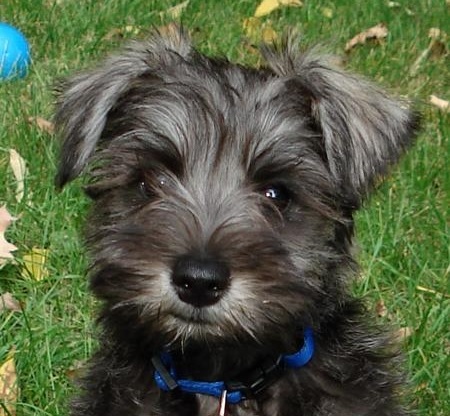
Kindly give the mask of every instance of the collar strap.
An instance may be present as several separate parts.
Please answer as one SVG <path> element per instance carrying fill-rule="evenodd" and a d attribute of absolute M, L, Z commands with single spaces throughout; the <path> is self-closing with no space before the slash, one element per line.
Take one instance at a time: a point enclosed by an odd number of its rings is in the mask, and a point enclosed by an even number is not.
<path fill-rule="evenodd" d="M 281 355 L 276 359 L 267 359 L 242 375 L 242 380 L 229 382 L 221 381 L 213 382 L 197 381 L 186 379 L 178 379 L 176 373 L 171 356 L 168 352 L 164 352 L 159 356 L 156 355 L 151 359 L 155 369 L 154 374 L 154 379 L 158 387 L 165 391 L 171 391 L 178 389 L 184 392 L 196 394 L 203 394 L 220 398 L 225 390 L 227 402 L 234 404 L 238 403 L 242 400 L 255 397 L 279 378 L 285 369 L 290 368 L 299 368 L 305 366 L 311 359 L 314 353 L 314 343 L 313 332 L 311 328 L 304 328 L 304 341 L 300 350 L 293 354 L 287 355 Z"/>

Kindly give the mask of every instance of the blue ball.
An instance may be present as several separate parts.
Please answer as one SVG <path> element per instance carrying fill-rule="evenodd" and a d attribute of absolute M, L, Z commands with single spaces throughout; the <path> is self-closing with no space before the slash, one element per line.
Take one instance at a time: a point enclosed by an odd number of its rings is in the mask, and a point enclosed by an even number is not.
<path fill-rule="evenodd" d="M 22 33 L 12 26 L 5 23 L 0 23 L 0 80 L 8 80 L 16 78 L 21 78 L 25 76 L 30 62 L 30 50 L 28 42 Z"/>

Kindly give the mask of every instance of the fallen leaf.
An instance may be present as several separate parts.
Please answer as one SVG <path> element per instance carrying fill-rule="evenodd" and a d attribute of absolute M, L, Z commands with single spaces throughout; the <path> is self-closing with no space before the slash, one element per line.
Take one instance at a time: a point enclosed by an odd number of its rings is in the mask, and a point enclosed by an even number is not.
<path fill-rule="evenodd" d="M 255 38 L 258 32 L 260 31 L 262 24 L 261 20 L 255 17 L 251 17 L 249 18 L 245 18 L 243 22 L 243 27 L 245 34 L 248 38 Z"/>
<path fill-rule="evenodd" d="M 4 234 L 7 228 L 8 228 L 12 221 L 16 220 L 16 218 L 12 217 L 6 208 L 6 206 L 2 206 L 0 209 L 0 267 L 7 262 L 8 259 L 12 259 L 15 257 L 11 253 L 17 249 L 17 247 L 7 241 Z"/>
<path fill-rule="evenodd" d="M 360 33 L 347 42 L 345 46 L 345 51 L 347 52 L 349 51 L 359 44 L 364 44 L 368 40 L 381 40 L 387 37 L 388 33 L 388 29 L 384 23 L 380 23 L 375 26 L 368 29 Z"/>
<path fill-rule="evenodd" d="M 428 35 L 430 42 L 426 49 L 424 49 L 415 61 L 411 66 L 410 73 L 413 77 L 416 75 L 421 65 L 430 57 L 436 59 L 448 54 L 448 50 L 447 41 L 448 37 L 445 32 L 438 28 L 430 28 Z"/>
<path fill-rule="evenodd" d="M 140 28 L 135 26 L 129 25 L 126 26 L 121 28 L 114 28 L 108 32 L 105 36 L 103 36 L 102 40 L 107 41 L 111 41 L 124 38 L 125 36 L 129 34 L 135 36 L 139 34 L 141 30 Z"/>
<path fill-rule="evenodd" d="M 278 34 L 275 31 L 271 26 L 267 26 L 262 29 L 262 39 L 264 43 L 270 44 L 274 42 L 278 38 Z"/>
<path fill-rule="evenodd" d="M 17 183 L 16 190 L 16 199 L 18 203 L 23 199 L 24 195 L 24 183 L 27 172 L 26 162 L 15 149 L 9 149 L 9 158 L 10 166 L 12 170 Z"/>
<path fill-rule="evenodd" d="M 329 7 L 322 7 L 321 12 L 323 16 L 329 19 L 333 18 L 334 14 L 333 9 Z"/>
<path fill-rule="evenodd" d="M 430 98 L 430 103 L 435 106 L 439 108 L 441 110 L 445 112 L 449 112 L 450 110 L 450 105 L 449 101 L 441 99 L 434 95 L 431 95 Z"/>
<path fill-rule="evenodd" d="M 261 17 L 271 13 L 275 10 L 283 6 L 287 6 L 302 7 L 303 3 L 299 0 L 263 0 L 256 9 L 254 16 L 257 17 Z"/>
<path fill-rule="evenodd" d="M 380 300 L 376 303 L 375 308 L 376 312 L 379 317 L 384 317 L 388 315 L 388 310 L 383 300 Z"/>
<path fill-rule="evenodd" d="M 124 31 L 125 33 L 130 34 L 134 36 L 138 35 L 141 31 L 141 28 L 136 26 L 131 25 L 127 25 L 126 27 L 125 25 Z"/>
<path fill-rule="evenodd" d="M 28 120 L 29 123 L 36 126 L 38 129 L 46 133 L 53 134 L 55 130 L 54 125 L 53 123 L 41 117 L 29 117 Z"/>
<path fill-rule="evenodd" d="M 432 39 L 446 40 L 448 39 L 448 35 L 445 31 L 440 29 L 441 28 L 433 27 L 431 28 L 430 28 L 428 33 L 428 37 Z"/>
<path fill-rule="evenodd" d="M 395 331 L 393 335 L 396 340 L 400 342 L 403 342 L 409 337 L 413 334 L 413 329 L 410 327 L 402 327 Z"/>
<path fill-rule="evenodd" d="M 8 354 L 5 362 L 0 365 L 0 416 L 16 416 L 16 411 L 15 407 L 19 394 L 15 362 L 14 358 L 15 352 L 14 347 Z"/>
<path fill-rule="evenodd" d="M 122 28 L 112 28 L 107 34 L 103 36 L 102 40 L 107 41 L 111 41 L 116 39 L 120 39 L 124 37 L 124 32 Z"/>
<path fill-rule="evenodd" d="M 431 40 L 428 49 L 430 49 L 430 55 L 434 58 L 438 58 L 443 56 L 448 53 L 448 37 L 447 33 L 440 29 L 434 27 L 429 30 L 428 36 Z"/>
<path fill-rule="evenodd" d="M 71 366 L 67 369 L 65 373 L 68 378 L 72 380 L 79 379 L 84 375 L 86 374 L 87 367 L 85 361 L 80 361 L 78 360 Z"/>
<path fill-rule="evenodd" d="M 269 22 L 263 22 L 259 19 L 255 17 L 245 18 L 243 22 L 243 27 L 246 37 L 252 42 L 256 44 L 261 42 L 268 43 L 273 43 L 278 37 L 278 35 Z"/>
<path fill-rule="evenodd" d="M 48 270 L 46 266 L 46 262 L 48 255 L 48 250 L 36 247 L 34 247 L 31 251 L 23 256 L 23 261 L 22 276 L 26 278 L 31 278 L 37 281 L 41 281 L 49 276 Z"/>
<path fill-rule="evenodd" d="M 187 7 L 189 4 L 190 0 L 186 0 L 179 4 L 172 7 L 161 13 L 161 14 L 166 16 L 174 20 L 178 20 L 181 16 L 183 12 Z"/>
<path fill-rule="evenodd" d="M 11 293 L 7 292 L 5 293 L 0 295 L 0 311 L 4 310 L 15 311 L 21 311 L 21 307 L 19 302 L 13 297 Z"/>

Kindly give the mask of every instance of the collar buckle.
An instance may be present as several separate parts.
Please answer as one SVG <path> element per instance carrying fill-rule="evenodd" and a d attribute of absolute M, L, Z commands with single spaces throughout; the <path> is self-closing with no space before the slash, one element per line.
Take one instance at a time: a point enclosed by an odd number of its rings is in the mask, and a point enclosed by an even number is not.
<path fill-rule="evenodd" d="M 284 370 L 284 366 L 281 355 L 276 360 L 269 358 L 264 361 L 260 364 L 246 373 L 241 381 L 237 381 L 225 382 L 227 391 L 239 391 L 243 394 L 243 399 L 254 398 L 260 395 L 265 389 L 271 385 L 280 377 Z"/>
<path fill-rule="evenodd" d="M 175 390 L 178 386 L 177 382 L 171 373 L 167 368 L 161 357 L 156 355 L 151 358 L 151 360 L 155 370 L 155 376 L 157 380 L 156 381 L 160 380 L 167 388 L 167 390 L 171 391 Z"/>

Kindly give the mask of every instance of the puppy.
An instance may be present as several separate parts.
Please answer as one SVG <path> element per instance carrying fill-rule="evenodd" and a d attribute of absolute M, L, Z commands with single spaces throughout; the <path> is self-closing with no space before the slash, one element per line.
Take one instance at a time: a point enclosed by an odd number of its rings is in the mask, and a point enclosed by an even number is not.
<path fill-rule="evenodd" d="M 400 403 L 402 378 L 389 337 L 377 328 L 359 300 L 351 296 L 348 285 L 356 269 L 352 254 L 353 215 L 380 177 L 384 176 L 412 141 L 416 128 L 416 116 L 405 106 L 362 79 L 330 66 L 324 58 L 299 50 L 296 37 L 289 36 L 279 45 L 261 47 L 267 65 L 257 70 L 203 55 L 194 49 L 184 29 L 173 26 L 153 33 L 148 40 L 130 44 L 123 52 L 108 59 L 97 68 L 75 76 L 61 87 L 55 125 L 63 140 L 57 184 L 60 188 L 87 169 L 89 181 L 85 191 L 94 200 L 86 237 L 91 256 L 90 287 L 103 306 L 99 317 L 100 345 L 81 384 L 82 392 L 72 405 L 71 416 L 326 416 L 402 416 L 407 414 Z"/>

